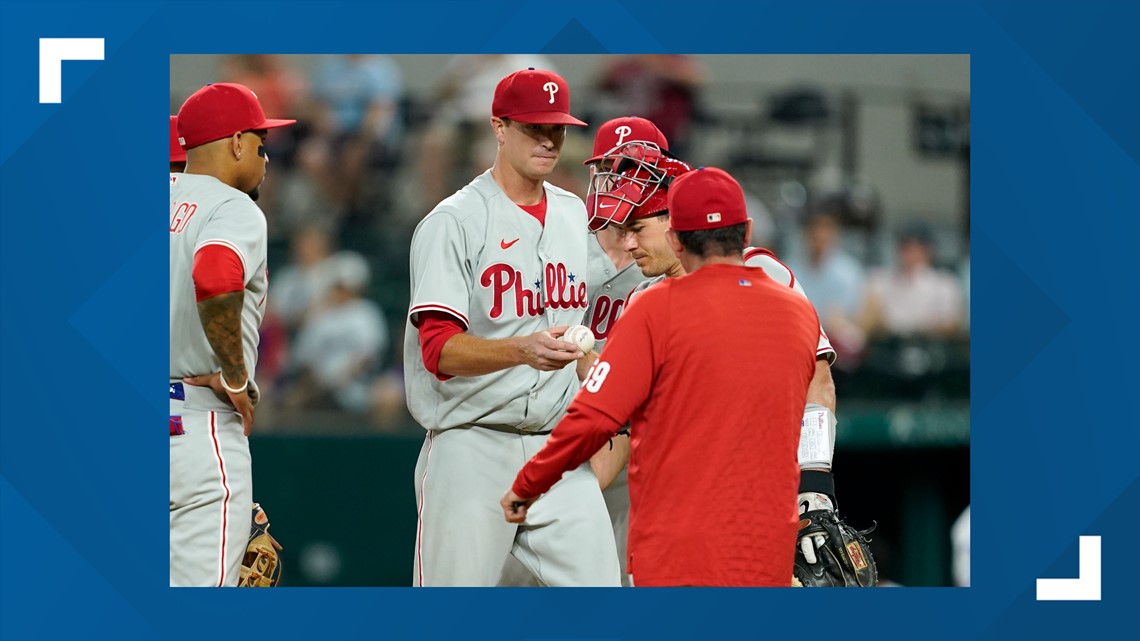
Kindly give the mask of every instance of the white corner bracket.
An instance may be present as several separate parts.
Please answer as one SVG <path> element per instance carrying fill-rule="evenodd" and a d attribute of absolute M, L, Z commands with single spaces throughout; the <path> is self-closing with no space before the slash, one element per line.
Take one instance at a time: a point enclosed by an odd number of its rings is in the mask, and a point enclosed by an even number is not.
<path fill-rule="evenodd" d="M 44 104 L 61 104 L 62 82 L 62 60 L 104 60 L 104 38 L 40 38 L 39 43 L 39 103 Z"/>
<path fill-rule="evenodd" d="M 1101 536 L 1079 536 L 1079 574 L 1077 578 L 1055 579 L 1037 579 L 1036 590 L 1036 600 L 1041 601 L 1101 601 L 1101 576 L 1102 572 L 1101 553 Z"/>

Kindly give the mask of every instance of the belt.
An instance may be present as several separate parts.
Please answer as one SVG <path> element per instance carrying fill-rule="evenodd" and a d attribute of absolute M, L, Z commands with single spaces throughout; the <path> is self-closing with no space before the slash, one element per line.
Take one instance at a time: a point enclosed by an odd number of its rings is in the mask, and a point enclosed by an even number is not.
<path fill-rule="evenodd" d="M 185 400 L 184 384 L 181 382 L 173 382 L 169 384 L 170 394 L 170 399 L 179 400 Z"/>
<path fill-rule="evenodd" d="M 521 435 L 543 435 L 550 434 L 553 429 L 539 432 L 538 431 L 524 430 L 513 426 L 494 424 L 473 424 L 469 426 L 505 433 Z"/>

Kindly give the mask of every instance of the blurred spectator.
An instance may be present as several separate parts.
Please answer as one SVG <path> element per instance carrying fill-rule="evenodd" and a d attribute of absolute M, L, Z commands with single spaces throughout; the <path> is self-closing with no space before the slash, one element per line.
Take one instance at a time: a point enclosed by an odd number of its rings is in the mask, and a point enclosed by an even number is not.
<path fill-rule="evenodd" d="M 331 240 L 324 228 L 317 225 L 311 225 L 302 229 L 291 239 L 291 262 L 273 274 L 270 284 L 269 305 L 272 312 L 280 318 L 290 332 L 297 330 L 314 303 L 322 303 L 331 285 L 329 260 L 331 252 Z"/>
<path fill-rule="evenodd" d="M 868 333 L 886 333 L 899 335 L 949 336 L 960 330 L 962 317 L 962 293 L 959 282 L 951 274 L 934 268 L 932 240 L 929 229 L 923 224 L 912 224 L 903 230 L 898 239 L 898 267 L 893 270 L 878 270 L 868 277 L 861 324 Z"/>
<path fill-rule="evenodd" d="M 308 138 L 303 142 L 299 151 L 298 162 L 313 179 L 326 198 L 343 214 L 362 212 L 354 210 L 367 169 L 393 163 L 403 130 L 399 115 L 404 89 L 399 67 L 387 56 L 354 54 L 333 57 L 316 69 L 312 82 L 312 102 L 310 106 Z"/>
<path fill-rule="evenodd" d="M 282 318 L 270 309 L 264 316 L 259 331 L 257 371 L 257 379 L 261 392 L 262 399 L 268 399 L 269 403 L 264 403 L 264 408 L 259 405 L 259 411 L 280 404 L 279 386 L 288 364 L 289 354 L 289 332 Z"/>
<path fill-rule="evenodd" d="M 804 251 L 799 258 L 789 260 L 789 265 L 815 307 L 832 342 L 841 356 L 852 355 L 862 350 L 865 340 L 864 333 L 857 320 L 864 293 L 864 270 L 860 263 L 842 247 L 840 223 L 835 214 L 829 210 L 820 210 L 808 219 L 804 231 Z"/>
<path fill-rule="evenodd" d="M 705 72 L 692 56 L 672 54 L 642 54 L 610 57 L 602 71 L 599 83 L 600 99 L 606 116 L 638 115 L 655 123 L 669 141 L 671 152 L 683 159 L 686 155 L 689 131 L 696 109 L 697 93 L 704 81 Z"/>
<path fill-rule="evenodd" d="M 748 188 L 744 188 L 744 192 L 748 215 L 752 222 L 752 235 L 748 242 L 750 246 L 770 248 L 774 238 L 776 229 L 775 219 L 771 211 L 760 198 L 750 192 Z"/>
<path fill-rule="evenodd" d="M 485 129 L 489 127 L 489 110 L 497 83 L 508 74 L 530 67 L 558 72 L 546 57 L 536 54 L 476 54 L 455 56 L 450 61 L 431 101 L 433 116 L 422 142 L 419 163 L 423 191 L 421 207 L 426 211 L 485 168 L 478 160 L 484 157 L 494 158 L 494 149 L 482 153 L 477 147 L 482 141 L 493 145 L 493 139 L 485 135 Z"/>
<path fill-rule="evenodd" d="M 354 252 L 344 251 L 335 255 L 327 261 L 331 286 L 321 306 L 310 313 L 297 336 L 291 356 L 290 366 L 293 382 L 285 397 L 286 407 L 321 409 L 339 408 L 357 414 L 366 414 L 371 410 L 373 381 L 385 355 L 389 339 L 387 321 L 377 304 L 360 296 L 370 281 L 370 269 L 364 258 Z"/>
<path fill-rule="evenodd" d="M 423 429 L 412 420 L 412 413 L 408 412 L 407 397 L 404 387 L 404 359 L 398 357 L 395 362 L 372 383 L 372 419 L 376 427 L 385 432 L 394 433 L 402 431 L 419 436 Z M 392 354 L 404 355 L 404 333 L 396 332 L 396 347 Z"/>
<path fill-rule="evenodd" d="M 224 81 L 244 84 L 256 94 L 266 113 L 296 115 L 300 99 L 307 93 L 308 88 L 305 80 L 281 55 L 271 54 L 242 54 L 223 57 L 221 75 Z"/>

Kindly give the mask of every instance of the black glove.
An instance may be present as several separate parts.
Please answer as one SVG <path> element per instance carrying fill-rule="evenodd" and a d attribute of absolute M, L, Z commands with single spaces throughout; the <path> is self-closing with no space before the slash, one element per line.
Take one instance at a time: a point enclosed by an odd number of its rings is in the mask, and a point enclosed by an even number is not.
<path fill-rule="evenodd" d="M 874 587 L 877 583 L 877 570 L 866 536 L 874 530 L 875 525 L 861 532 L 851 528 L 831 510 L 812 510 L 801 514 L 797 543 L 807 537 L 817 542 L 823 537 L 823 542 L 815 548 L 816 562 L 809 563 L 800 544 L 796 546 L 794 576 L 803 587 Z"/>

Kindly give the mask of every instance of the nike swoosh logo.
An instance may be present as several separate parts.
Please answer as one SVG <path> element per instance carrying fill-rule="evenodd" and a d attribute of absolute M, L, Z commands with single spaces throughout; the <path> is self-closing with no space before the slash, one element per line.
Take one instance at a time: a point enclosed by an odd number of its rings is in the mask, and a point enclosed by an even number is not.
<path fill-rule="evenodd" d="M 617 205 L 607 204 L 599 204 L 598 207 L 602 209 L 612 208 L 616 206 Z"/>
<path fill-rule="evenodd" d="M 505 239 L 501 240 L 501 248 L 505 250 L 508 249 L 520 240 L 520 238 L 517 238 L 509 242 L 508 243 Z"/>

